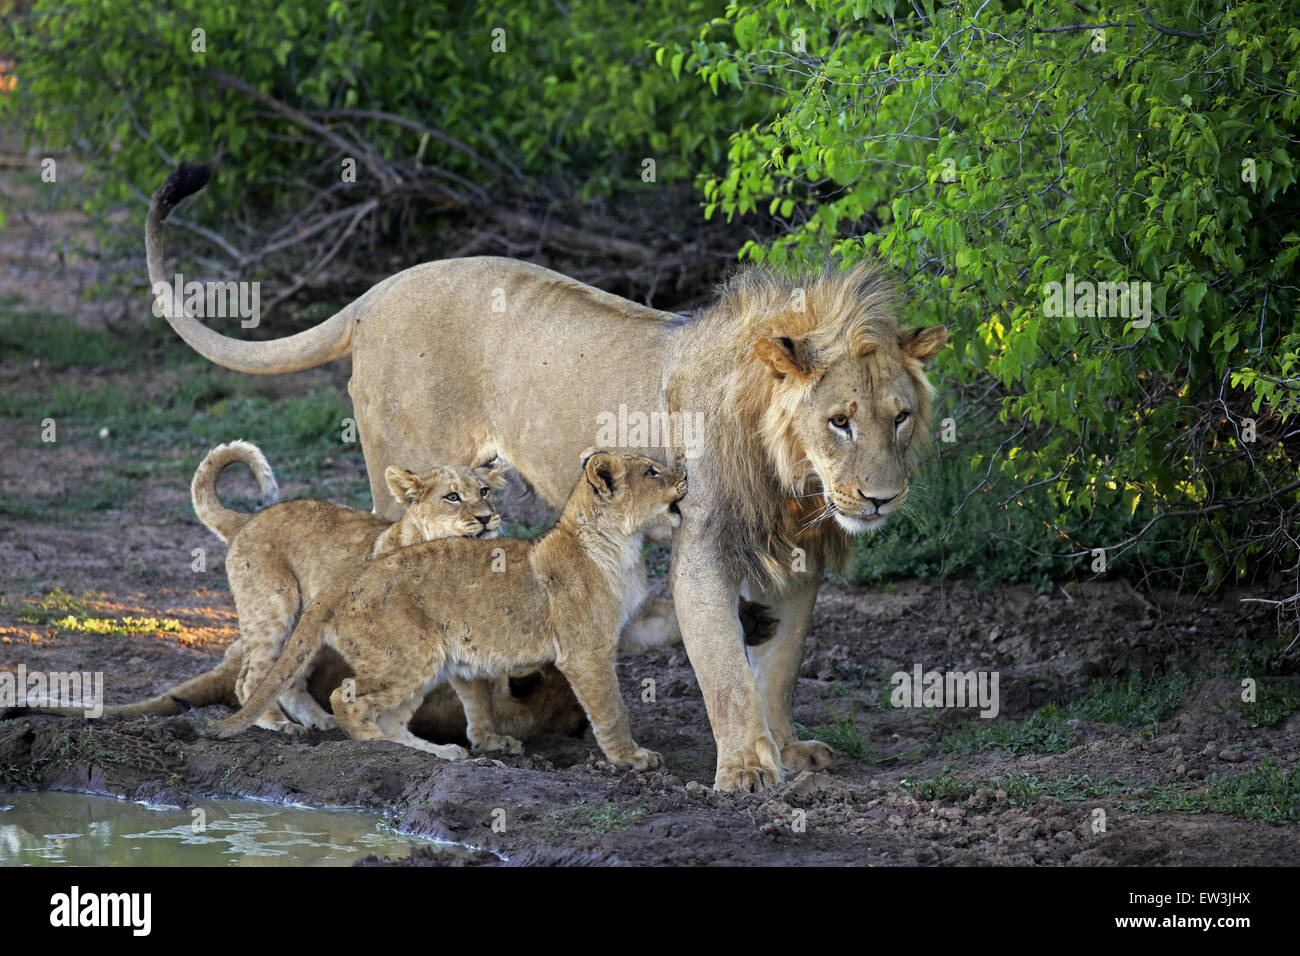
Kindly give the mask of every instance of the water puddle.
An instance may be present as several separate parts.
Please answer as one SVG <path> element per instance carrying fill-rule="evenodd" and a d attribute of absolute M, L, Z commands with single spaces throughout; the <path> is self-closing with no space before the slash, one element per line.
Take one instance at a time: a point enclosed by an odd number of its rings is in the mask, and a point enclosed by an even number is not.
<path fill-rule="evenodd" d="M 0 793 L 0 866 L 346 866 L 367 853 L 397 858 L 409 856 L 411 843 L 434 845 L 453 853 L 468 852 L 461 847 L 396 834 L 373 815 L 355 811 L 302 809 L 240 800 L 201 800 L 191 809 L 156 808 L 106 797 L 69 793 L 45 792 L 37 793 Z M 197 818 L 194 811 L 202 810 L 205 818 Z M 196 831 L 196 819 L 203 827 Z"/>

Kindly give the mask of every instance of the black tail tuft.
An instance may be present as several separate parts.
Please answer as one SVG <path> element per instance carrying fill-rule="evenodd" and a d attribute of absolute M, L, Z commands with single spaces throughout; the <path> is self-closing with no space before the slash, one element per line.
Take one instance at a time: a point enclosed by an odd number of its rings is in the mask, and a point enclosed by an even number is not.
<path fill-rule="evenodd" d="M 211 167 L 205 164 L 196 164 L 183 162 L 168 178 L 155 194 L 153 203 L 164 216 L 180 201 L 204 188 L 211 179 Z"/>
<path fill-rule="evenodd" d="M 194 710 L 193 705 L 186 699 L 172 695 L 169 695 L 171 700 L 178 706 L 183 714 L 191 714 Z"/>

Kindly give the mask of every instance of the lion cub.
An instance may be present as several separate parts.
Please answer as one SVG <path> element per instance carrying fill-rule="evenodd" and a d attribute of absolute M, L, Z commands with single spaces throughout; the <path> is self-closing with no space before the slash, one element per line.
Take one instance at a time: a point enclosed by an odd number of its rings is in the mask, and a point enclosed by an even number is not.
<path fill-rule="evenodd" d="M 462 746 L 433 744 L 412 734 L 406 723 L 439 677 L 449 678 L 465 706 L 471 742 L 492 735 L 490 710 L 478 678 L 553 661 L 570 683 L 593 728 L 598 744 L 610 760 L 645 770 L 660 765 L 659 755 L 634 743 L 614 670 L 619 629 L 644 597 L 640 552 L 644 526 L 663 515 L 676 527 L 681 518 L 677 503 L 686 493 L 685 474 L 642 455 L 593 451 L 584 458 L 583 472 L 554 527 L 536 540 L 445 540 L 427 543 L 378 558 L 364 567 L 349 586 L 324 594 L 309 606 L 266 681 L 253 692 L 240 711 L 210 728 L 224 738 L 248 728 L 302 673 L 324 642 L 331 644 L 356 671 L 355 688 L 336 688 L 330 700 L 341 727 L 354 739 L 387 739 L 452 760 L 467 755 Z"/>
<path fill-rule="evenodd" d="M 495 462 L 475 468 L 443 466 L 421 476 L 392 466 L 384 473 L 390 492 L 407 510 L 395 524 L 368 512 L 316 500 L 297 500 L 276 504 L 252 515 L 230 509 L 221 504 L 216 492 L 216 479 L 226 466 L 242 461 L 252 470 L 266 501 L 274 501 L 278 491 L 272 471 L 261 451 L 249 442 L 237 441 L 215 447 L 197 468 L 191 485 L 193 505 L 201 522 L 230 545 L 225 566 L 239 621 L 242 658 L 235 686 L 236 698 L 243 704 L 271 671 L 297 621 L 300 610 L 328 588 L 349 579 L 360 561 L 417 543 L 451 537 L 494 538 L 501 521 L 490 498 L 491 489 L 504 487 L 505 479 Z M 332 729 L 338 722 L 318 705 L 307 689 L 308 668 L 259 712 L 258 727 L 299 734 L 308 728 Z"/>

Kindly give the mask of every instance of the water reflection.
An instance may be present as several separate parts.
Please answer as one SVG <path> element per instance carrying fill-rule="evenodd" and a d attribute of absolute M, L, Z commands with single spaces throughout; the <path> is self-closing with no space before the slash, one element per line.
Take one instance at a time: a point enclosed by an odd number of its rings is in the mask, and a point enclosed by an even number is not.
<path fill-rule="evenodd" d="M 344 866 L 369 853 L 397 858 L 409 855 L 411 843 L 432 843 L 392 833 L 373 815 L 350 811 L 328 811 L 281 807 L 236 800 L 201 800 L 191 809 L 155 808 L 105 797 L 64 793 L 0 793 L 0 866 Z M 448 852 L 465 852 L 459 847 L 444 845 Z M 205 817 L 196 817 L 193 810 L 202 810 Z"/>

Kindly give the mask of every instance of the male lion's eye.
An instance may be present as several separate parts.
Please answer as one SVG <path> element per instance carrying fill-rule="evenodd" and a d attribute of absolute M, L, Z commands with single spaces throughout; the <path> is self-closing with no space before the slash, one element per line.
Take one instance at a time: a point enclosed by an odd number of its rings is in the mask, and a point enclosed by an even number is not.
<path fill-rule="evenodd" d="M 482 498 L 487 498 L 489 491 L 488 487 L 484 487 L 480 489 L 480 494 Z"/>
<path fill-rule="evenodd" d="M 647 468 L 645 473 L 645 477 L 651 478 L 659 476 L 659 471 L 652 466 Z"/>
<path fill-rule="evenodd" d="M 899 412 L 895 419 L 895 423 L 900 425 L 910 417 L 910 412 L 905 410 Z"/>
<path fill-rule="evenodd" d="M 452 503 L 456 503 L 461 501 L 459 494 L 453 492 L 448 494 L 449 495 L 444 496 L 444 500 Z"/>
<path fill-rule="evenodd" d="M 830 419 L 830 424 L 835 427 L 841 429 L 847 429 L 849 421 L 847 416 L 843 414 L 837 414 Z"/>

